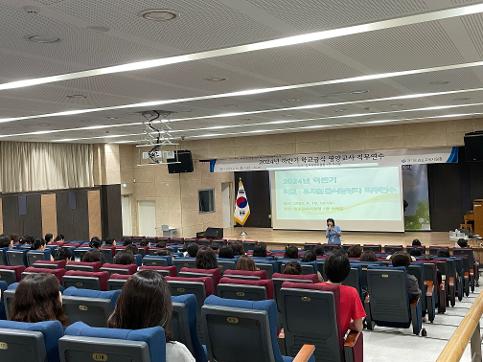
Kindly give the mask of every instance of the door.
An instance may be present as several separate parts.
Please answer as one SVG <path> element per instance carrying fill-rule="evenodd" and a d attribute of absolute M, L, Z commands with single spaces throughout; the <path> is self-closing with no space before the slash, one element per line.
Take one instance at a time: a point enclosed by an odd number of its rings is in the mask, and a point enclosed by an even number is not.
<path fill-rule="evenodd" d="M 138 201 L 138 226 L 139 236 L 147 236 L 152 237 L 156 236 L 156 224 L 155 219 L 156 221 L 155 208 L 155 201 Z"/>
<path fill-rule="evenodd" d="M 223 216 L 223 228 L 232 228 L 234 224 L 233 220 L 234 208 L 233 193 L 234 195 L 233 188 L 233 183 L 228 182 L 226 183 L 222 183 L 221 188 L 222 192 L 221 193 L 222 208 Z"/>
<path fill-rule="evenodd" d="M 131 200 L 131 196 L 124 195 L 126 196 L 122 196 L 122 215 L 123 231 L 123 235 L 127 236 L 131 236 L 133 235 L 132 226 L 132 219 Z"/>

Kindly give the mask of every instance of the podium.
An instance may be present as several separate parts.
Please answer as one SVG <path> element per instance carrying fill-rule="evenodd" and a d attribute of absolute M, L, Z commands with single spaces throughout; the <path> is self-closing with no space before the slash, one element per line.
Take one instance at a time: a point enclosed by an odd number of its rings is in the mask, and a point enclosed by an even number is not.
<path fill-rule="evenodd" d="M 473 209 L 466 213 L 464 217 L 465 226 L 472 225 L 472 229 L 473 233 L 483 236 L 483 199 L 475 199 L 473 202 Z"/>

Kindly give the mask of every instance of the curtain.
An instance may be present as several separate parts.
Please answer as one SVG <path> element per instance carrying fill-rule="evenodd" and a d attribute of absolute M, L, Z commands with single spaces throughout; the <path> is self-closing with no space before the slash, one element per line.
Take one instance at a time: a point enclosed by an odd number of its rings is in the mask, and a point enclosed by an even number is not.
<path fill-rule="evenodd" d="M 10 142 L 0 142 L 0 192 L 6 193 L 19 192 L 88 187 L 94 186 L 93 166 L 94 158 L 92 145 L 73 144 L 32 143 Z"/>

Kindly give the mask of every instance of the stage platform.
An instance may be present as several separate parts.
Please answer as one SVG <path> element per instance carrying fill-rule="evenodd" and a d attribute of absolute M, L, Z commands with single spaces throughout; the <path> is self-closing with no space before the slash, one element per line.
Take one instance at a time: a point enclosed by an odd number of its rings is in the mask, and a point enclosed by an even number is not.
<path fill-rule="evenodd" d="M 387 233 L 349 232 L 343 232 L 341 241 L 345 244 L 360 244 L 405 245 L 410 245 L 413 239 L 417 238 L 425 245 L 455 246 L 449 239 L 448 232 L 423 232 Z M 242 230 L 247 233 L 246 240 L 256 240 L 265 242 L 270 247 L 283 246 L 287 244 L 321 243 L 325 243 L 325 233 L 322 231 L 304 231 L 282 230 L 275 230 L 267 228 L 245 228 L 238 227 L 232 228 L 224 229 L 224 238 L 241 239 L 240 234 Z"/>

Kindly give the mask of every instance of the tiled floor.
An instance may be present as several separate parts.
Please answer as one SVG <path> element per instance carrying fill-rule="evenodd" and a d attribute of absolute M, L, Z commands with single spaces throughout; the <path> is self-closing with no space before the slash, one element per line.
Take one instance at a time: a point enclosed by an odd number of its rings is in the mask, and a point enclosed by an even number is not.
<path fill-rule="evenodd" d="M 468 297 L 464 297 L 462 302 L 457 302 L 454 308 L 448 307 L 445 314 L 437 314 L 433 324 L 424 322 L 424 327 L 427 331 L 427 337 L 415 336 L 412 333 L 412 329 L 401 330 L 376 326 L 373 332 L 364 331 L 364 362 L 401 362 L 405 361 L 420 362 L 432 362 L 436 360 L 445 345 L 465 315 L 468 311 L 480 290 L 478 288 Z M 471 361 L 469 345 L 460 361 L 467 362 Z"/>

